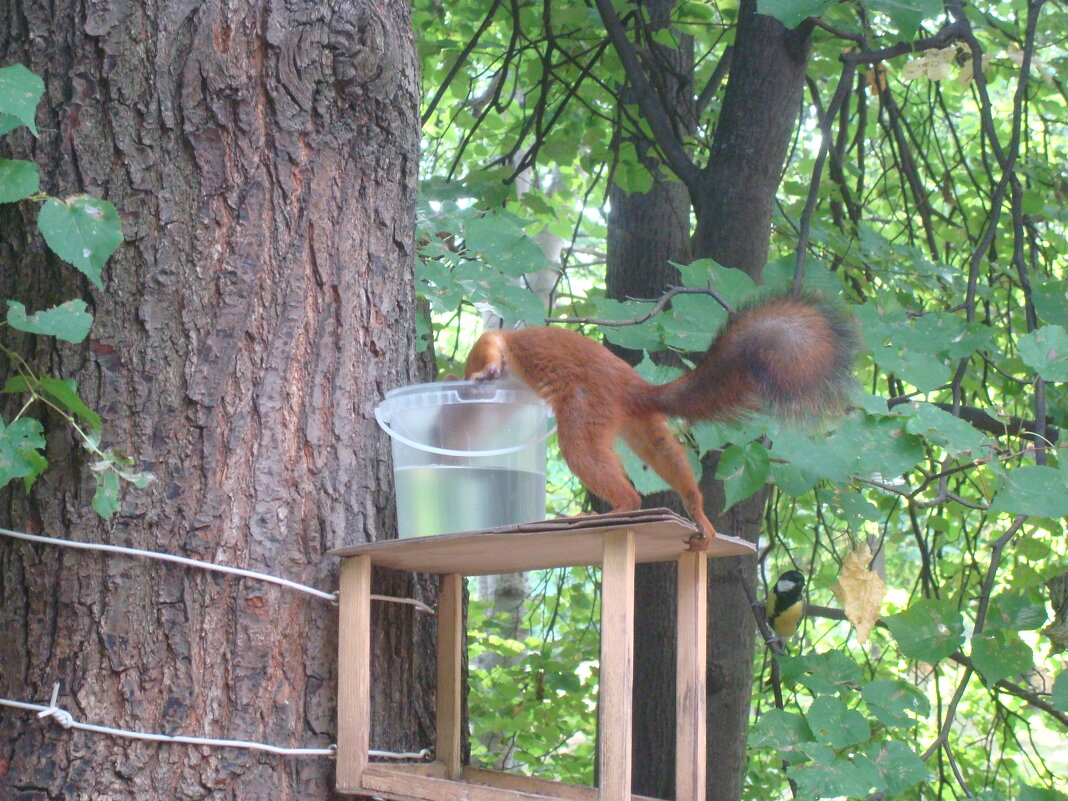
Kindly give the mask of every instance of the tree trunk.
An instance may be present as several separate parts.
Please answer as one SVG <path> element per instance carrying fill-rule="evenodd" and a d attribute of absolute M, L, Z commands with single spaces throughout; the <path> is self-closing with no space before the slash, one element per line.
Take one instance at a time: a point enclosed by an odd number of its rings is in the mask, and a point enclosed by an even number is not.
<path fill-rule="evenodd" d="M 237 0 L 228 4 L 11 2 L 0 22 L 2 63 L 21 61 L 43 77 L 48 88 L 38 116 L 40 140 L 18 139 L 42 167 L 42 188 L 59 196 L 82 191 L 113 201 L 123 218 L 126 241 L 105 269 L 103 290 L 95 290 L 43 251 L 28 205 L 4 217 L 2 295 L 36 308 L 79 295 L 88 299 L 97 321 L 84 347 L 25 339 L 20 348 L 35 367 L 77 380 L 82 397 L 105 417 L 105 442 L 135 456 L 157 479 L 145 490 L 128 489 L 120 512 L 106 523 L 92 513 L 89 461 L 64 427 L 48 420 L 50 467 L 27 499 L 20 489 L 6 492 L 0 513 L 4 525 L 49 536 L 130 545 L 259 570 L 327 589 L 336 588 L 334 546 L 396 536 L 389 445 L 371 412 L 387 388 L 429 378 L 429 364 L 415 355 L 412 280 L 418 144 L 418 79 L 408 4 L 337 0 L 276 4 Z M 321 747 L 335 741 L 336 610 L 324 601 L 278 587 L 148 561 L 2 540 L 0 547 L 0 696 L 46 704 L 54 681 L 63 683 L 58 704 L 81 721 L 147 731 Z M 328 758 L 279 757 L 238 750 L 144 743 L 63 729 L 6 709 L 0 715 L 0 796 L 7 798 L 315 799 L 329 797 L 334 765 Z M 430 625 L 407 607 L 377 605 L 373 650 L 374 749 L 417 750 L 432 742 L 432 661 L 426 656 Z M 426 595 L 403 577 L 386 579 L 382 591 Z"/>
<path fill-rule="evenodd" d="M 810 30 L 808 26 L 789 32 L 775 19 L 757 14 L 754 0 L 742 0 L 729 78 L 707 166 L 700 174 L 699 184 L 689 188 L 698 222 L 690 244 L 689 258 L 713 258 L 724 266 L 739 268 L 758 279 L 767 259 L 774 200 L 801 99 Z M 738 558 L 712 560 L 709 571 L 708 732 L 708 796 L 711 801 L 736 801 L 741 798 L 746 766 L 746 744 L 753 677 L 754 622 L 749 604 L 737 581 Z M 665 657 L 674 641 L 674 573 L 659 566 L 643 566 L 636 581 L 635 706 L 634 738 L 644 756 L 634 767 L 634 792 L 666 798 L 674 795 L 674 661 Z M 671 219 L 689 220 L 678 206 L 686 197 L 681 185 L 658 180 L 648 195 L 627 195 L 615 189 L 611 196 L 607 282 L 609 297 L 657 297 L 675 279 L 665 259 L 682 260 L 687 252 Z M 709 517 L 719 532 L 757 542 L 767 493 L 762 492 L 724 513 L 722 486 L 714 477 L 715 459 L 707 459 L 701 481 Z M 645 504 L 680 507 L 675 496 L 665 493 L 646 499 Z M 666 74 L 649 76 L 652 83 L 661 85 L 672 77 Z M 752 579 L 755 566 L 751 558 L 741 560 Z"/>

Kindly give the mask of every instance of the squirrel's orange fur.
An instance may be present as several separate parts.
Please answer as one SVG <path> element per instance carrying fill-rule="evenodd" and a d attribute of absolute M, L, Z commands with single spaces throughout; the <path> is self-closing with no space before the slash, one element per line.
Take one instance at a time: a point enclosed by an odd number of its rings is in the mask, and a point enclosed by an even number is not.
<path fill-rule="evenodd" d="M 791 416 L 823 414 L 842 404 L 855 348 L 854 330 L 838 312 L 812 295 L 792 294 L 768 297 L 732 315 L 697 366 L 676 380 L 658 387 L 643 380 L 631 366 L 599 344 L 571 330 L 545 327 L 483 333 L 468 356 L 464 377 L 484 381 L 509 373 L 522 380 L 553 407 L 560 447 L 567 464 L 588 490 L 611 504 L 615 513 L 639 509 L 640 500 L 611 444 L 621 435 L 636 455 L 657 472 L 679 495 L 705 538 L 716 534 L 703 509 L 703 498 L 683 447 L 673 436 L 664 419 L 670 415 L 692 420 L 737 421 L 749 412 L 765 408 Z"/>

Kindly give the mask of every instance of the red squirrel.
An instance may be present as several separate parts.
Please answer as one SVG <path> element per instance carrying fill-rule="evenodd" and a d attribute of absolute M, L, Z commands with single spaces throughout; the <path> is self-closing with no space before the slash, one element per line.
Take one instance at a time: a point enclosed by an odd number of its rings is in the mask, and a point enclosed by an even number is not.
<path fill-rule="evenodd" d="M 613 513 L 639 509 L 640 499 L 611 444 L 621 435 L 636 455 L 677 491 L 700 532 L 692 544 L 701 549 L 717 533 L 703 511 L 703 498 L 685 452 L 666 424 L 666 415 L 687 419 L 737 422 L 753 411 L 766 409 L 787 417 L 822 415 L 844 404 L 857 341 L 852 327 L 842 314 L 813 294 L 769 295 L 732 314 L 698 365 L 678 379 L 660 386 L 644 381 L 631 366 L 603 346 L 572 330 L 538 326 L 508 332 L 490 331 L 481 335 L 468 356 L 464 376 L 470 380 L 488 380 L 510 373 L 529 386 L 554 409 L 561 452 L 569 467 L 589 491 L 611 504 Z"/>

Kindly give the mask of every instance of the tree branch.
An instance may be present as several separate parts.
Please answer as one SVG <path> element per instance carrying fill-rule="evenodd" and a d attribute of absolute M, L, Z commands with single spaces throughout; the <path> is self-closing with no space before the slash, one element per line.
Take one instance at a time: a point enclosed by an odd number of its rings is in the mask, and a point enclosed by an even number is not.
<path fill-rule="evenodd" d="M 891 46 L 871 51 L 860 51 L 843 53 L 838 57 L 841 61 L 854 64 L 873 64 L 908 53 L 944 48 L 954 41 L 965 38 L 968 30 L 966 25 L 959 20 L 955 20 L 930 37 L 913 41 L 903 41 Z M 836 35 L 844 35 L 836 31 Z"/>
<path fill-rule="evenodd" d="M 635 48 L 628 38 L 622 22 L 611 5 L 611 0 L 595 0 L 608 35 L 612 42 L 634 92 L 637 103 L 668 165 L 690 190 L 694 194 L 700 178 L 700 171 L 686 152 L 673 129 L 665 109 L 651 86 L 639 59 Z"/>

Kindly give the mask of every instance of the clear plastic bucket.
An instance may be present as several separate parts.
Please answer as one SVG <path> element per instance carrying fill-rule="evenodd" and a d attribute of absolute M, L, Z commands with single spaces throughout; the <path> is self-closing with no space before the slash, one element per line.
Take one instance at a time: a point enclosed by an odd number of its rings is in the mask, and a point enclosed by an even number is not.
<path fill-rule="evenodd" d="M 518 383 L 460 381 L 422 384 L 391 390 L 374 412 L 378 423 L 391 436 L 397 497 L 399 536 L 403 538 L 482 529 L 545 518 L 545 489 L 546 439 L 552 432 L 549 408 L 526 386 Z"/>

